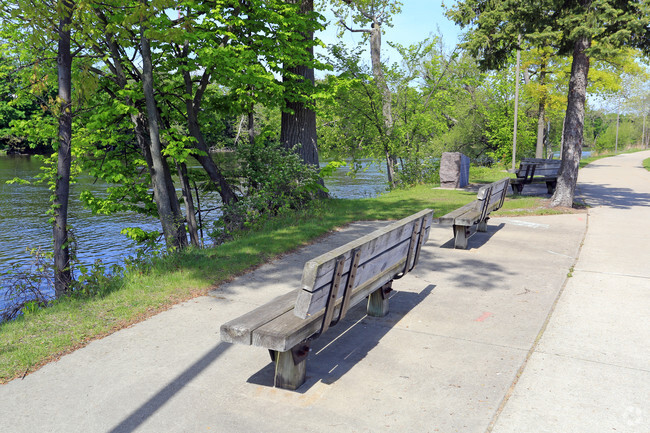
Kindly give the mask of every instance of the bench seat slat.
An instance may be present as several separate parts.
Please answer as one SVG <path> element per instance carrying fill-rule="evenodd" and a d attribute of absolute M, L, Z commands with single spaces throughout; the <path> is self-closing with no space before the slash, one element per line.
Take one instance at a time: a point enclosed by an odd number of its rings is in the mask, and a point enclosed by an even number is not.
<path fill-rule="evenodd" d="M 473 201 L 437 219 L 436 222 L 444 226 L 450 226 L 454 224 L 457 218 L 461 218 L 468 214 L 480 214 L 480 210 L 477 210 L 477 205 L 476 201 Z"/>
<path fill-rule="evenodd" d="M 245 314 L 222 325 L 220 331 L 222 341 L 232 343 L 252 345 L 252 332 L 256 329 L 275 319 L 285 313 L 293 310 L 295 303 L 296 297 L 300 289 L 296 289 L 283 295 L 279 296 L 267 303 Z"/>

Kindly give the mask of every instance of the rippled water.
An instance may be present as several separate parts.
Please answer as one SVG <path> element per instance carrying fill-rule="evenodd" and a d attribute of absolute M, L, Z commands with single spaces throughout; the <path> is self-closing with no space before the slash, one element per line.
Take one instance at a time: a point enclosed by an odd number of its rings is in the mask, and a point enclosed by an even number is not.
<path fill-rule="evenodd" d="M 46 185 L 38 184 L 27 185 L 17 184 L 7 184 L 6 181 L 16 177 L 27 180 L 34 180 L 39 172 L 40 163 L 36 158 L 15 156 L 0 156 L 0 212 L 3 230 L 0 231 L 0 272 L 8 270 L 14 264 L 25 270 L 32 259 L 25 249 L 40 247 L 47 251 L 51 250 L 52 242 L 52 229 L 46 213 L 49 208 L 49 199 L 50 193 Z M 133 213 L 114 214 L 109 216 L 92 214 L 89 210 L 84 208 L 78 197 L 81 191 L 86 190 L 101 194 L 107 186 L 89 177 L 81 177 L 71 190 L 69 220 L 78 241 L 78 258 L 82 264 L 89 265 L 100 259 L 107 265 L 123 262 L 126 257 L 135 253 L 135 245 L 119 231 L 126 227 L 137 227 L 147 230 L 160 230 L 158 220 Z M 358 198 L 373 197 L 386 190 L 386 175 L 380 171 L 380 167 L 369 160 L 363 160 L 356 176 L 348 176 L 349 168 L 343 166 L 330 178 L 326 179 L 326 185 L 333 197 L 340 198 Z M 219 201 L 217 195 L 201 203 L 203 208 L 219 206 Z M 212 213 L 208 222 L 218 216 Z M 3 303 L 0 298 L 0 311 Z"/>

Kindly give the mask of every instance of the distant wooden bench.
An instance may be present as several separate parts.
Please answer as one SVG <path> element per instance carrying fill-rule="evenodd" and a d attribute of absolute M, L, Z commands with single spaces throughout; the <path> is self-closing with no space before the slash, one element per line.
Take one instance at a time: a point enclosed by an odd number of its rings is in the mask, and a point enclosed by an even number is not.
<path fill-rule="evenodd" d="M 435 221 L 439 224 L 453 227 L 455 249 L 466 249 L 468 244 L 468 240 L 471 235 L 471 228 L 476 225 L 479 232 L 483 232 L 487 231 L 487 222 L 491 212 L 499 209 L 503 204 L 507 191 L 509 178 L 505 178 L 480 188 L 477 194 L 477 199 L 460 208 L 453 211 L 439 218 Z"/>
<path fill-rule="evenodd" d="M 302 276 L 302 287 L 279 297 L 221 326 L 221 341 L 263 347 L 268 349 L 275 364 L 274 386 L 294 390 L 304 383 L 306 375 L 306 360 L 311 342 L 345 317 L 348 309 L 368 297 L 367 313 L 371 316 L 381 317 L 388 313 L 388 294 L 393 280 L 400 278 L 414 268 L 418 260 L 421 246 L 428 238 L 434 211 L 426 209 L 340 247 L 309 261 L 305 264 Z"/>
<path fill-rule="evenodd" d="M 559 169 L 561 164 L 561 160 L 530 158 L 526 158 L 521 161 L 519 169 L 515 172 L 517 177 L 509 180 L 512 187 L 513 193 L 518 194 L 522 192 L 525 184 L 538 183 L 546 183 L 548 193 L 552 195 L 556 187 Z"/>

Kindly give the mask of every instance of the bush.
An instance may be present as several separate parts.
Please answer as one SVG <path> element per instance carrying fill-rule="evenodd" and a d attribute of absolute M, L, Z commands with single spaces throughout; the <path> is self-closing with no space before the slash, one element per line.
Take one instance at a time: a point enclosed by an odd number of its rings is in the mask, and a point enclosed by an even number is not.
<path fill-rule="evenodd" d="M 419 184 L 435 184 L 440 182 L 439 174 L 440 160 L 437 158 L 428 158 L 424 159 L 415 157 L 408 157 L 401 160 L 401 169 L 397 174 L 397 178 L 400 185 L 405 186 L 413 186 Z"/>
<path fill-rule="evenodd" d="M 224 207 L 222 216 L 215 222 L 214 230 L 209 234 L 217 244 L 232 238 L 233 234 L 239 231 L 253 228 L 263 222 L 270 216 L 277 215 L 287 210 L 305 208 L 314 198 L 320 189 L 318 168 L 304 164 L 298 155 L 285 149 L 277 143 L 260 143 L 240 145 L 237 150 L 237 155 L 241 165 L 239 174 L 244 192 L 235 203 Z"/>

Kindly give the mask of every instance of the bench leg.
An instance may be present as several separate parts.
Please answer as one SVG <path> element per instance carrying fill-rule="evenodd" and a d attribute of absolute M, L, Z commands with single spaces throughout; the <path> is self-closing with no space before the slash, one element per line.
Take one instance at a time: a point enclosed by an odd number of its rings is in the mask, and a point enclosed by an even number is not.
<path fill-rule="evenodd" d="M 487 222 L 489 218 L 486 218 L 486 219 L 479 222 L 477 226 L 477 231 L 480 232 L 487 232 Z"/>
<path fill-rule="evenodd" d="M 548 195 L 549 194 L 553 194 L 556 188 L 557 181 L 550 181 L 546 182 Z"/>
<path fill-rule="evenodd" d="M 372 317 L 383 317 L 387 315 L 389 311 L 389 303 L 388 294 L 391 290 L 392 281 L 369 295 L 368 300 L 367 310 L 367 314 Z"/>
<path fill-rule="evenodd" d="M 306 381 L 306 358 L 296 364 L 291 350 L 283 352 L 275 352 L 275 371 L 274 386 L 279 388 L 293 390 L 297 389 Z"/>
<path fill-rule="evenodd" d="M 466 226 L 460 226 L 454 225 L 453 228 L 454 232 L 455 244 L 455 248 L 460 249 L 466 249 L 468 244 L 468 240 L 470 233 L 469 234 L 470 229 Z"/>

